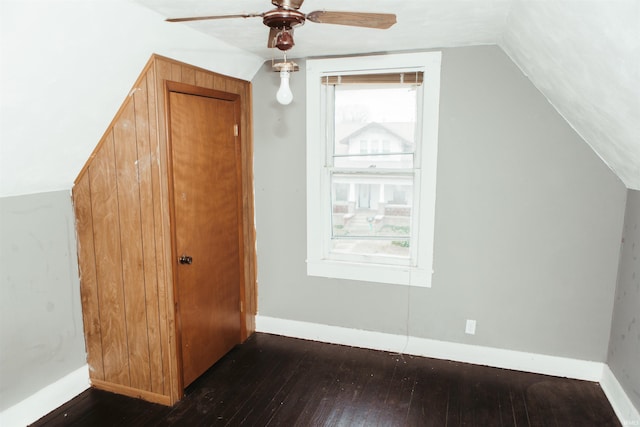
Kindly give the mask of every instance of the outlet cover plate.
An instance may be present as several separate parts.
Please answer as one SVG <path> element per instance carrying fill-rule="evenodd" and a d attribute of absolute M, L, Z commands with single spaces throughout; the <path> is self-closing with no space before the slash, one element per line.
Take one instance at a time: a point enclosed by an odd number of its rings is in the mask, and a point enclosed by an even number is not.
<path fill-rule="evenodd" d="M 468 319 L 466 322 L 465 333 L 467 334 L 474 335 L 476 330 L 476 320 L 474 320 Z"/>

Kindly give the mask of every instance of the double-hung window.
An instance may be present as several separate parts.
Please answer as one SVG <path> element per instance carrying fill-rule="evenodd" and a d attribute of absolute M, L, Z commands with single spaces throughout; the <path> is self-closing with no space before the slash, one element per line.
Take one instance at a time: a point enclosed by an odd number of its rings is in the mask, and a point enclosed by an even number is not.
<path fill-rule="evenodd" d="M 308 275 L 430 287 L 432 271 L 440 64 L 440 52 L 307 60 L 307 271 Z"/>

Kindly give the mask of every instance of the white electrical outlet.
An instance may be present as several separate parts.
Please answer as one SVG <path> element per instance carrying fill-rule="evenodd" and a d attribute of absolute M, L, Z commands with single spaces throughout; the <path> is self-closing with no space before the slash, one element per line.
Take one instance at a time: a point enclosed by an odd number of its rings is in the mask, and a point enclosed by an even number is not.
<path fill-rule="evenodd" d="M 476 320 L 467 319 L 466 323 L 465 332 L 467 334 L 474 335 L 476 330 Z"/>

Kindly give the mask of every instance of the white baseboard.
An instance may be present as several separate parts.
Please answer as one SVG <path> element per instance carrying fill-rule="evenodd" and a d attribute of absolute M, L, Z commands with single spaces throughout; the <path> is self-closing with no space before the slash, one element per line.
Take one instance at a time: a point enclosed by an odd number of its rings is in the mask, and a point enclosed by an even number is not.
<path fill-rule="evenodd" d="M 640 426 L 640 412 L 636 409 L 626 393 L 609 367 L 605 365 L 602 378 L 600 382 L 601 387 L 603 390 L 623 426 Z"/>
<path fill-rule="evenodd" d="M 262 316 L 258 315 L 256 319 L 257 331 L 299 338 L 372 349 L 395 352 L 493 367 L 529 372 L 599 382 L 603 374 L 604 363 L 546 355 L 464 344 L 360 330 Z"/>
<path fill-rule="evenodd" d="M 89 388 L 89 376 L 88 365 L 84 366 L 70 373 L 64 377 L 40 390 L 24 400 L 0 413 L 0 426 L 5 427 L 23 427 L 36 421 Z"/>

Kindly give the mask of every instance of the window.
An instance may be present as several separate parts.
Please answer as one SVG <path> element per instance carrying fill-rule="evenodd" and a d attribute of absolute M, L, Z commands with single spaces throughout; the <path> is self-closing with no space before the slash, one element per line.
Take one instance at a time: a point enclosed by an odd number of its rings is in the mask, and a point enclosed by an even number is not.
<path fill-rule="evenodd" d="M 308 275 L 430 287 L 432 266 L 440 65 L 440 52 L 310 60 L 307 64 L 307 269 Z"/>
<path fill-rule="evenodd" d="M 364 154 L 368 153 L 368 142 L 365 140 L 361 140 L 360 143 L 360 154 Z"/>
<path fill-rule="evenodd" d="M 372 140 L 370 146 L 369 152 L 373 154 L 376 154 L 380 152 L 379 141 L 377 140 Z M 357 90 L 350 94 L 352 96 L 345 96 L 348 98 L 357 98 L 358 92 Z M 376 92 L 375 88 L 374 90 L 373 88 L 372 92 Z M 375 104 L 375 106 L 379 106 L 379 104 Z M 339 91 L 342 92 L 346 92 L 344 91 Z"/>
<path fill-rule="evenodd" d="M 391 148 L 390 141 L 388 140 L 384 140 L 382 141 L 383 147 L 383 153 L 389 153 L 391 152 Z"/>

